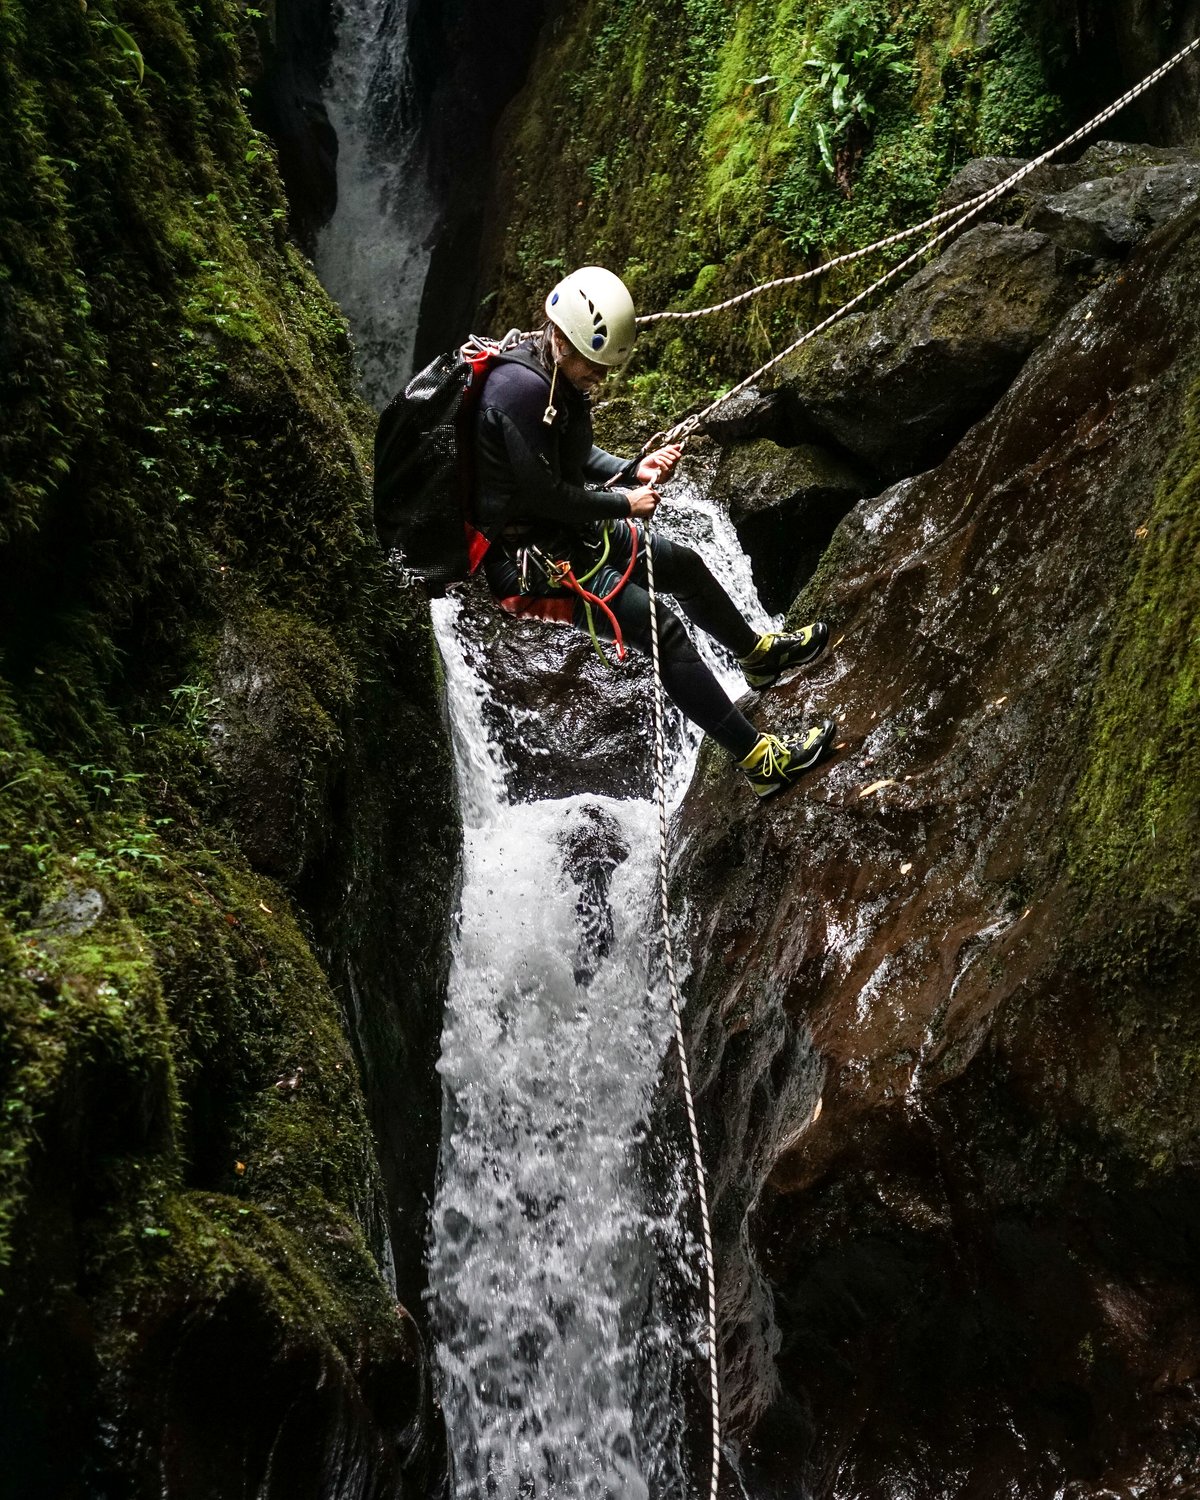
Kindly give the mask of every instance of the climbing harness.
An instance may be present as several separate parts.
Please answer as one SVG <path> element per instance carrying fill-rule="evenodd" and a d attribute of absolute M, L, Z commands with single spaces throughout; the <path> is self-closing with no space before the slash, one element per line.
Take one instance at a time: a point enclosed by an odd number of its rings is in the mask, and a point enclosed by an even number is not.
<path fill-rule="evenodd" d="M 1099 127 L 1200 48 L 1199 36 L 1086 124 L 992 188 L 959 205 L 863 249 L 846 254 L 806 272 L 768 282 L 724 302 L 690 312 L 649 314 L 637 321 L 650 323 L 667 319 L 687 319 L 714 314 L 777 287 L 802 282 L 942 224 L 944 228 L 851 299 L 698 413 L 690 415 L 664 433 L 655 434 L 643 448 L 645 454 L 667 442 L 685 442 L 718 408 L 749 387 L 808 342 L 842 320 L 874 294 L 959 230 L 1024 178 Z"/>
<path fill-rule="evenodd" d="M 618 662 L 623 662 L 627 654 L 620 625 L 610 605 L 620 594 L 632 575 L 638 557 L 638 532 L 636 523 L 631 523 L 631 556 L 624 573 L 607 593 L 599 595 L 585 588 L 606 564 L 611 550 L 611 535 L 608 525 L 604 529 L 603 549 L 597 562 L 581 577 L 577 576 L 568 560 L 549 557 L 539 549 L 533 546 L 520 549 L 517 554 L 521 594 L 527 594 L 530 565 L 536 565 L 551 588 L 562 588 L 574 594 L 583 602 L 588 631 L 594 648 L 601 661 L 610 668 L 613 664 L 603 650 L 596 629 L 593 608 L 599 609 L 609 623 L 613 633 Z"/>
<path fill-rule="evenodd" d="M 653 676 L 654 760 L 659 841 L 659 886 L 665 966 L 692 1151 L 701 1225 L 707 1289 L 707 1344 L 712 1422 L 712 1443 L 710 1500 L 718 1500 L 721 1426 L 718 1359 L 715 1267 L 704 1166 L 689 1069 L 678 985 L 675 972 L 668 897 L 669 870 L 663 691 L 660 664 L 658 623 L 652 549 L 648 524 L 645 548 L 650 615 Z"/>

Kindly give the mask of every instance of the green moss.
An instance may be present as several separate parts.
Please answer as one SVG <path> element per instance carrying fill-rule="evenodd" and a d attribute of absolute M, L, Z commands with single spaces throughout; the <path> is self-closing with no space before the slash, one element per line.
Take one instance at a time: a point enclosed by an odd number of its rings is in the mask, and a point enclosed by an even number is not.
<path fill-rule="evenodd" d="M 645 8 L 626 0 L 595 0 L 569 24 L 550 27 L 517 112 L 499 197 L 508 225 L 489 268 L 489 314 L 498 326 L 528 319 L 556 267 L 598 259 L 626 275 L 640 307 L 684 309 L 704 304 L 926 216 L 953 173 L 974 155 L 1032 149 L 1056 131 L 1066 111 L 1057 89 L 1066 51 L 1060 23 L 1028 0 L 962 6 L 942 0 L 854 0 L 822 8 L 791 0 L 730 5 L 706 0 Z M 793 336 L 796 323 L 812 320 L 824 302 L 840 301 L 875 274 L 863 265 L 820 287 L 786 294 L 710 320 L 647 331 L 630 374 L 638 394 L 667 412 L 733 382 Z M 810 63 L 837 56 L 849 58 L 850 96 L 862 101 L 841 133 L 831 87 Z M 833 132 L 834 172 L 822 158 L 822 132 Z"/>
<path fill-rule="evenodd" d="M 0 4 L 0 904 L 0 1250 L 6 1292 L 0 1315 L 42 1323 L 21 1357 L 35 1362 L 86 1325 L 101 1389 L 112 1392 L 147 1353 L 135 1334 L 146 1308 L 208 1306 L 228 1285 L 245 1285 L 292 1336 L 357 1361 L 374 1340 L 401 1337 L 371 1250 L 382 1248 L 382 1188 L 358 1073 L 336 1000 L 293 911 L 291 894 L 252 870 L 241 852 L 211 740 L 225 710 L 216 687 L 232 639 L 252 642 L 245 665 L 270 683 L 270 707 L 302 774 L 347 758 L 347 738 L 382 702 L 426 748 L 419 772 L 394 774 L 395 795 L 421 798 L 439 822 L 441 889 L 426 896 L 435 931 L 455 829 L 428 606 L 389 575 L 370 535 L 367 483 L 372 414 L 358 398 L 345 325 L 286 236 L 286 209 L 270 150 L 243 111 L 257 52 L 243 5 L 225 0 L 3 0 Z M 406 937 L 423 976 L 422 917 Z"/>
<path fill-rule="evenodd" d="M 1082 767 L 1071 810 L 1070 872 L 1081 906 L 1075 961 L 1094 987 L 1126 1062 L 1097 1084 L 1095 1104 L 1107 1124 L 1132 1140 L 1145 1163 L 1175 1161 L 1194 1151 L 1197 1128 L 1194 1104 L 1200 1068 L 1200 1017 L 1193 1002 L 1200 955 L 1200 747 L 1196 732 L 1196 705 L 1200 698 L 1200 588 L 1195 565 L 1200 537 L 1196 498 L 1200 488 L 1200 380 L 1195 380 L 1186 401 L 1178 442 L 1160 477 L 1153 509 L 1132 541 L 1130 572 L 1095 689 L 1081 727 Z"/>
<path fill-rule="evenodd" d="M 1200 744 L 1195 733 L 1196 706 L 1200 699 L 1200 585 L 1195 566 L 1200 540 L 1196 500 L 1200 490 L 1200 382 L 1191 391 L 1178 444 L 1160 479 L 1154 507 L 1133 543 L 1132 578 L 1112 633 L 1088 734 L 1088 757 L 1075 804 L 1077 868 L 1092 886 L 1111 891 L 1134 889 L 1140 899 L 1170 902 L 1196 890 L 1200 866 Z"/>

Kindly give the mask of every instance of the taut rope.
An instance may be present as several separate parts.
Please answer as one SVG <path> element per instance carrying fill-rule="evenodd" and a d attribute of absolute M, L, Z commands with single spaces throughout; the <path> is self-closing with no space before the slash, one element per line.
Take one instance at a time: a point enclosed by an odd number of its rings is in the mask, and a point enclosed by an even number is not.
<path fill-rule="evenodd" d="M 804 272 L 772 279 L 717 304 L 686 311 L 664 311 L 640 316 L 635 320 L 639 326 L 664 321 L 682 321 L 693 320 L 727 310 L 773 289 L 802 283 L 881 251 L 962 216 L 964 221 L 1013 188 L 1016 184 L 1093 131 L 1142 94 L 1200 47 L 1199 36 L 1095 117 L 1056 145 L 1024 165 L 1001 183 L 956 206 L 943 210 L 922 222 L 896 232 L 868 246 L 842 254 Z"/>
<path fill-rule="evenodd" d="M 692 318 L 715 313 L 775 287 L 800 282 L 950 220 L 949 224 L 851 299 L 702 410 L 682 420 L 664 434 L 656 434 L 642 451 L 648 452 L 666 442 L 685 442 L 718 408 L 742 392 L 809 341 L 833 326 L 942 242 L 951 237 L 1024 178 L 1108 120 L 1200 48 L 1199 36 L 1086 124 L 991 189 L 950 210 L 859 251 L 849 253 L 812 270 L 769 282 L 720 304 L 686 313 L 663 313 L 647 315 L 638 322 L 651 322 L 669 318 Z"/>

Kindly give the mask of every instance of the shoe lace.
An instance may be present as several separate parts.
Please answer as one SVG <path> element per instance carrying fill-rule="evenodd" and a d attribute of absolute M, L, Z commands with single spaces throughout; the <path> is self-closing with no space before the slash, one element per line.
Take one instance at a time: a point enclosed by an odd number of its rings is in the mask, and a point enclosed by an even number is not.
<path fill-rule="evenodd" d="M 774 735 L 765 735 L 764 753 L 758 769 L 760 776 L 770 779 L 785 771 L 790 761 L 790 752 L 786 743 Z"/>

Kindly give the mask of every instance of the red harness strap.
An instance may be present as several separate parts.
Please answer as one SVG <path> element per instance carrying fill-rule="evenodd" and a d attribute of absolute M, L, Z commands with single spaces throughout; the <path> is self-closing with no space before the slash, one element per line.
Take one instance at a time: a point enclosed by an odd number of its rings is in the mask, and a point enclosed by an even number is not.
<path fill-rule="evenodd" d="M 631 577 L 637 559 L 638 547 L 638 532 L 636 526 L 631 526 L 632 539 L 630 560 L 624 574 L 607 594 L 600 596 L 587 590 L 580 582 L 567 562 L 557 563 L 555 581 L 590 606 L 599 607 L 612 628 L 620 662 L 624 660 L 626 651 L 620 626 L 609 605 L 621 592 Z M 518 595 L 498 599 L 499 606 L 513 616 L 538 619 L 565 625 L 572 624 L 575 606 L 571 598 Z"/>
<path fill-rule="evenodd" d="M 618 661 L 624 661 L 626 653 L 622 632 L 615 615 L 608 606 L 621 592 L 630 578 L 637 559 L 638 535 L 636 526 L 631 526 L 631 554 L 629 563 L 623 575 L 607 594 L 600 596 L 589 591 L 580 583 L 567 563 L 560 564 L 559 581 L 588 605 L 594 605 L 600 609 L 610 624 L 617 649 Z"/>

